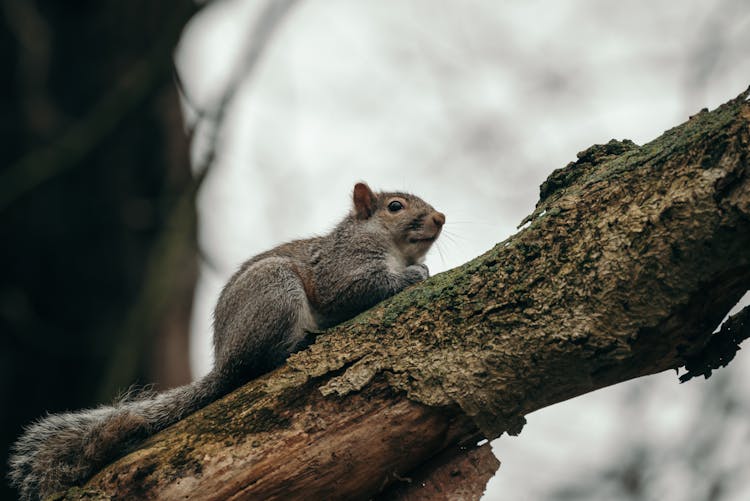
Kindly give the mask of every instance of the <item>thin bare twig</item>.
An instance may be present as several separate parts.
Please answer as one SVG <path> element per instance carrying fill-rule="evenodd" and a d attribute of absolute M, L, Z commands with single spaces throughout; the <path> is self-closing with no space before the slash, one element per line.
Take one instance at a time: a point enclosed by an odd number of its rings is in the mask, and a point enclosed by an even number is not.
<path fill-rule="evenodd" d="M 194 166 L 194 172 L 207 176 L 217 157 L 219 148 L 219 141 L 223 128 L 227 112 L 242 85 L 254 74 L 263 55 L 277 30 L 288 13 L 299 0 L 268 0 L 256 20 L 242 52 L 242 57 L 228 81 L 217 103 L 207 108 L 201 108 L 187 93 L 181 80 L 176 76 L 178 88 L 195 112 L 197 117 L 196 122 L 190 130 L 193 135 L 199 130 L 201 121 L 208 121 L 206 150 Z M 220 268 L 217 264 L 217 259 L 213 258 L 198 242 L 198 254 L 204 264 L 214 271 L 219 272 Z"/>
<path fill-rule="evenodd" d="M 276 28 L 296 0 L 275 1 L 269 0 L 261 13 L 247 42 L 242 63 L 230 79 L 220 100 L 210 113 L 198 113 L 212 122 L 209 131 L 208 151 L 195 166 L 193 180 L 173 206 L 164 230 L 153 247 L 148 259 L 147 269 L 139 297 L 129 312 L 118 335 L 120 339 L 129 339 L 116 354 L 116 360 L 108 364 L 109 370 L 99 388 L 99 401 L 105 401 L 122 389 L 123 381 L 131 381 L 137 370 L 139 355 L 145 346 L 149 330 L 144 328 L 157 322 L 156 312 L 162 311 L 171 295 L 171 285 L 177 281 L 177 274 L 181 273 L 179 266 L 184 245 L 184 235 L 191 235 L 196 223 L 195 216 L 195 198 L 205 178 L 209 175 L 218 153 L 218 141 L 228 109 L 241 86 L 253 73 Z M 197 242 L 197 255 L 211 267 L 212 262 Z M 173 78 L 179 92 L 185 92 L 181 81 L 175 71 Z"/>

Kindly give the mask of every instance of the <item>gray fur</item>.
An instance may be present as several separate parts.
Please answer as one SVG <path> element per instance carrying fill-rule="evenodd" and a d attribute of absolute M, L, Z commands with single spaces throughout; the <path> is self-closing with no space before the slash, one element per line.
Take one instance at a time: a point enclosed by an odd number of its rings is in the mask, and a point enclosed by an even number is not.
<path fill-rule="evenodd" d="M 29 426 L 12 448 L 9 478 L 24 500 L 43 498 L 73 485 L 81 484 L 102 466 L 136 446 L 140 441 L 206 405 L 241 384 L 282 364 L 288 355 L 309 344 L 308 333 L 333 326 L 359 313 L 408 286 L 429 277 L 427 267 L 420 262 L 443 226 L 444 216 L 416 196 L 403 193 L 372 193 L 368 186 L 361 183 L 355 186 L 353 211 L 327 235 L 283 244 L 246 261 L 223 288 L 214 313 L 214 369 L 202 379 L 185 386 L 161 393 L 143 392 L 128 395 L 113 405 L 88 410 L 50 415 Z M 403 210 L 393 211 L 387 207 L 394 199 L 403 205 Z"/>

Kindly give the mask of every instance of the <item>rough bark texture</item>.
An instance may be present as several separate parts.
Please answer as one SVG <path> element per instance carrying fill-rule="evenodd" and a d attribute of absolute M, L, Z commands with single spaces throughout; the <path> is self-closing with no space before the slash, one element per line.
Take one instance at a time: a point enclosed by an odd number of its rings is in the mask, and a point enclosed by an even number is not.
<path fill-rule="evenodd" d="M 520 431 L 528 412 L 617 382 L 679 366 L 700 351 L 723 316 L 750 287 L 750 171 L 748 164 L 750 109 L 747 92 L 713 112 L 702 112 L 642 148 L 627 140 L 595 146 L 580 153 L 576 162 L 554 172 L 542 186 L 540 202 L 523 230 L 466 265 L 434 277 L 319 337 L 313 347 L 292 357 L 286 366 L 249 384 L 145 442 L 140 448 L 101 471 L 82 489 L 69 492 L 70 497 L 88 495 L 105 498 L 286 499 L 369 498 L 450 446 L 473 443 L 480 434 L 490 438 Z"/>
<path fill-rule="evenodd" d="M 377 497 L 377 499 L 396 501 L 431 501 L 447 499 L 452 500 L 474 500 L 482 497 L 487 483 L 497 471 L 500 463 L 493 453 L 490 444 L 487 443 L 478 448 L 452 447 L 421 466 L 408 477 L 397 477 L 393 486 Z"/>

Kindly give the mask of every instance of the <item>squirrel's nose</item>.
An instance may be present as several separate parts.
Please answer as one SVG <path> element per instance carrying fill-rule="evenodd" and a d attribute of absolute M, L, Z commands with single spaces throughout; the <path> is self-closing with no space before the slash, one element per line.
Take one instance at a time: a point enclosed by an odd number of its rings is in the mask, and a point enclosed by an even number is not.
<path fill-rule="evenodd" d="M 432 218 L 434 223 L 438 228 L 442 227 L 445 223 L 445 216 L 442 212 L 437 212 L 433 214 Z"/>

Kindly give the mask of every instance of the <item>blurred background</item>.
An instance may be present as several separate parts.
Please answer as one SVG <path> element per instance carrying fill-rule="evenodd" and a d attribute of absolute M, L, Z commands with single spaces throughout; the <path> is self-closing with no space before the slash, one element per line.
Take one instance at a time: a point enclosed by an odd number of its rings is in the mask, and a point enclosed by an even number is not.
<path fill-rule="evenodd" d="M 7 69 L 2 77 L 0 196 L 0 447 L 3 475 L 9 446 L 26 423 L 46 413 L 107 403 L 129 385 L 154 383 L 160 389 L 180 385 L 209 371 L 211 310 L 222 284 L 243 259 L 284 241 L 327 232 L 348 209 L 352 183 L 363 179 L 376 188 L 414 191 L 448 215 L 446 231 L 427 262 L 433 273 L 461 264 L 508 237 L 536 203 L 539 185 L 553 169 L 566 165 L 578 151 L 613 138 L 645 143 L 704 107 L 714 108 L 750 86 L 750 4 L 743 0 L 637 0 L 496 1 L 486 0 L 326 0 L 102 1 L 0 0 L 0 53 Z M 490 500 L 750 500 L 750 358 L 742 351 L 731 365 L 708 379 L 679 385 L 673 372 L 620 384 L 532 413 L 521 436 L 494 440 L 493 449 L 503 463 L 484 497 Z M 3 484 L 0 496 L 14 500 L 14 492 Z"/>

